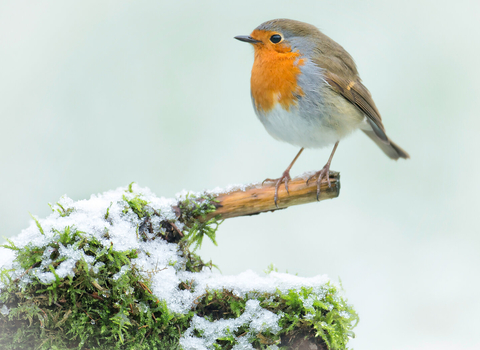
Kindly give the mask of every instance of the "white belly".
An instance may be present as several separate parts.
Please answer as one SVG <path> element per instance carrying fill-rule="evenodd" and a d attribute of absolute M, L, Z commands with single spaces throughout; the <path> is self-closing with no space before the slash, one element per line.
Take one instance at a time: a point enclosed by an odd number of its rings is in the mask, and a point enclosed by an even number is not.
<path fill-rule="evenodd" d="M 302 104 L 303 108 L 298 106 L 291 107 L 289 111 L 283 109 L 278 102 L 271 111 L 266 113 L 262 111 L 255 111 L 258 117 L 270 135 L 277 139 L 300 147 L 311 148 L 320 148 L 332 145 L 358 128 L 359 128 L 365 118 L 363 113 L 353 105 L 342 97 L 326 86 L 316 93 L 318 101 L 312 103 Z M 302 98 L 309 98 L 308 95 Z"/>

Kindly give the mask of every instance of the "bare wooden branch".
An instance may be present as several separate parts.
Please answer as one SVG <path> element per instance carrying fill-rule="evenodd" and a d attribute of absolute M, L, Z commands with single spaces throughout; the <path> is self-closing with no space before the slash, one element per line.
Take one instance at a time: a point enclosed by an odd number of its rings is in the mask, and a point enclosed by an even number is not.
<path fill-rule="evenodd" d="M 284 209 L 291 206 L 305 204 L 317 201 L 317 188 L 316 179 L 310 180 L 307 186 L 306 181 L 313 173 L 306 173 L 301 176 L 293 179 L 289 183 L 289 192 L 288 194 L 283 183 L 278 192 L 278 207 L 276 207 L 274 201 L 275 183 L 268 182 L 263 185 L 260 183 L 250 185 L 243 189 L 239 189 L 224 193 L 220 193 L 215 197 L 218 201 L 216 211 L 208 215 L 204 220 L 208 220 L 218 215 L 222 219 L 259 214 L 263 212 L 274 211 L 280 209 Z M 329 188 L 327 182 L 323 180 L 320 187 L 320 192 L 319 201 L 335 198 L 339 196 L 340 188 L 340 174 L 336 172 L 330 172 L 331 187 Z"/>

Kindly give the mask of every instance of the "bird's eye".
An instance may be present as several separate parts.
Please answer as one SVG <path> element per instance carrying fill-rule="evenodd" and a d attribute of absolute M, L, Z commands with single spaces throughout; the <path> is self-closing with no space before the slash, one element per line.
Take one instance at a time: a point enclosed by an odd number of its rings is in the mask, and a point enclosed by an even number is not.
<path fill-rule="evenodd" d="M 275 34 L 270 37 L 270 41 L 275 44 L 278 43 L 282 40 L 282 36 L 278 34 Z"/>

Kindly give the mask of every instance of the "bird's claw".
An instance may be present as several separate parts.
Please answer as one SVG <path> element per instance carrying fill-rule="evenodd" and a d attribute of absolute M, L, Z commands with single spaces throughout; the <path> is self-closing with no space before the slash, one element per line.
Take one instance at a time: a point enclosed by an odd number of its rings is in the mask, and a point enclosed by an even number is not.
<path fill-rule="evenodd" d="M 331 165 L 327 163 L 323 168 L 323 169 L 317 172 L 313 175 L 308 178 L 306 182 L 307 186 L 309 182 L 313 178 L 317 177 L 317 201 L 319 201 L 320 191 L 320 185 L 323 178 L 326 178 L 327 182 L 329 188 L 331 188 L 330 174 L 329 170 L 330 166 Z"/>
<path fill-rule="evenodd" d="M 272 179 L 268 178 L 263 181 L 262 185 L 266 182 L 276 182 L 275 189 L 274 202 L 276 207 L 278 208 L 278 190 L 282 182 L 285 184 L 285 188 L 288 194 L 289 194 L 288 183 L 291 179 L 290 174 L 289 176 L 289 171 L 285 171 L 281 177 L 276 179 Z"/>

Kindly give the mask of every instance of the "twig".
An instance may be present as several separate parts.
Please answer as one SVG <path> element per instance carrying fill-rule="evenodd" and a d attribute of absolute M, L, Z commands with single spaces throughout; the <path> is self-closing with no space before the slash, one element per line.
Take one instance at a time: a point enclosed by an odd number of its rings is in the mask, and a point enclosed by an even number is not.
<path fill-rule="evenodd" d="M 207 215 L 204 220 L 208 220 L 216 216 L 220 216 L 220 219 L 225 219 L 242 216 L 255 215 L 264 212 L 273 211 L 286 208 L 291 206 L 305 204 L 317 201 L 317 188 L 316 181 L 310 181 L 308 185 L 306 181 L 314 172 L 306 173 L 289 181 L 289 192 L 287 193 L 283 184 L 280 187 L 278 194 L 279 199 L 277 208 L 274 203 L 275 183 L 267 183 L 263 184 L 259 183 L 250 185 L 245 188 L 217 194 L 215 196 L 218 201 L 216 204 L 217 210 Z M 330 176 L 331 187 L 329 188 L 325 180 L 321 182 L 319 201 L 335 198 L 339 196 L 340 188 L 340 173 L 331 171 Z"/>

